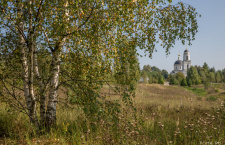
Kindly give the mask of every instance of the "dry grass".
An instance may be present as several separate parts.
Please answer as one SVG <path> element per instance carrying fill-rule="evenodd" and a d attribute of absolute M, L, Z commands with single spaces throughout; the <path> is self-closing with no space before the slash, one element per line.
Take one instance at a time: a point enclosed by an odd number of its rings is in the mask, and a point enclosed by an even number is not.
<path fill-rule="evenodd" d="M 199 99 L 200 96 L 198 96 L 182 87 L 178 86 L 166 86 L 155 84 L 140 84 L 137 89 L 136 94 L 135 102 L 138 108 L 142 108 L 148 106 L 152 106 L 159 105 L 170 108 L 175 108 L 183 106 L 184 107 L 189 107 L 205 109 L 209 109 L 213 107 L 215 108 L 218 106 L 218 102 L 212 102 L 206 101 L 205 96 L 201 97 L 204 99 L 200 100 Z"/>
<path fill-rule="evenodd" d="M 57 113 L 58 118 L 57 123 L 57 127 L 48 133 L 41 135 L 37 135 L 33 132 L 34 128 L 30 126 L 28 118 L 26 116 L 11 108 L 3 102 L 0 102 L 0 144 L 179 144 L 192 144 L 209 143 L 213 144 L 217 143 L 221 144 L 225 144 L 225 110 L 223 104 L 225 100 L 225 89 L 224 84 L 212 85 L 207 91 L 207 95 L 203 96 L 196 95 L 194 92 L 179 86 L 166 86 L 154 84 L 139 84 L 136 91 L 136 97 L 134 98 L 135 106 L 137 109 L 137 119 L 133 118 L 129 108 L 115 115 L 119 118 L 117 125 L 119 129 L 115 131 L 110 121 L 108 122 L 101 120 L 98 122 L 93 122 L 86 117 L 82 109 L 77 106 L 73 106 L 73 109 L 63 107 L 59 105 Z M 102 90 L 102 94 L 113 93 L 113 90 L 105 86 Z M 112 95 L 110 100 L 121 100 L 120 95 Z M 217 98 L 214 102 L 206 99 L 212 95 Z M 61 98 L 66 98 L 63 94 L 65 89 L 59 91 Z M 192 88 L 204 88 L 200 85 L 199 86 L 195 86 Z"/>

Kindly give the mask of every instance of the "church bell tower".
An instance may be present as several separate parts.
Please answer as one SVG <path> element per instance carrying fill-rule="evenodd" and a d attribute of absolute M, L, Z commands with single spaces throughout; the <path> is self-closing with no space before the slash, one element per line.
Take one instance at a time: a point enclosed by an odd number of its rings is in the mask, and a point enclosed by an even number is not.
<path fill-rule="evenodd" d="M 184 52 L 183 56 L 183 60 L 182 71 L 185 76 L 187 75 L 187 71 L 191 66 L 190 52 L 187 50 L 187 46 L 186 49 Z"/>

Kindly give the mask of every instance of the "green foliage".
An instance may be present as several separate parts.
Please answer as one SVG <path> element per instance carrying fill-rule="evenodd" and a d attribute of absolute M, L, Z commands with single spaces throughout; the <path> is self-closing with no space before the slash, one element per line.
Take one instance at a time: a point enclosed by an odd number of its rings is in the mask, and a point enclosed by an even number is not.
<path fill-rule="evenodd" d="M 162 72 L 161 72 L 165 79 L 167 79 L 169 75 L 169 73 L 165 70 L 163 68 Z"/>
<path fill-rule="evenodd" d="M 206 80 L 207 81 L 203 82 L 204 86 L 204 89 L 207 90 L 208 89 L 210 85 L 210 81 Z"/>
<path fill-rule="evenodd" d="M 218 88 L 214 90 L 216 91 L 215 92 L 219 93 L 220 92 Z"/>
<path fill-rule="evenodd" d="M 213 72 L 209 72 L 210 80 L 211 82 L 215 82 L 215 73 Z"/>
<path fill-rule="evenodd" d="M 216 74 L 215 78 L 217 83 L 221 82 L 221 76 L 220 71 L 217 71 Z"/>
<path fill-rule="evenodd" d="M 209 96 L 209 97 L 205 99 L 208 101 L 216 101 L 217 99 L 217 97 L 213 96 Z"/>
<path fill-rule="evenodd" d="M 207 63 L 205 62 L 204 61 L 203 67 L 201 68 L 203 68 L 205 72 L 209 71 L 209 67 Z"/>
<path fill-rule="evenodd" d="M 208 71 L 214 73 L 215 75 L 216 72 L 215 67 L 213 67 Z"/>
<path fill-rule="evenodd" d="M 187 82 L 185 78 L 183 79 L 182 80 L 180 84 L 182 86 L 187 86 Z"/>
<path fill-rule="evenodd" d="M 225 82 L 225 69 L 223 69 L 221 73 L 222 77 L 221 75 L 222 81 L 224 84 Z"/>
<path fill-rule="evenodd" d="M 166 70 L 162 70 L 162 71 L 158 68 L 156 66 L 150 67 L 150 65 L 144 65 L 143 69 L 142 70 L 142 77 L 145 83 L 146 82 L 148 78 L 148 83 L 164 84 L 164 78 L 165 80 L 168 76 L 168 72 Z"/>
<path fill-rule="evenodd" d="M 139 0 L 141 1 L 125 0 L 120 0 L 110 1 L 106 0 L 100 1 L 91 0 L 87 2 L 81 1 L 57 1 L 53 0 L 37 1 L 20 1 L 0 1 L 0 30 L 1 42 L 0 49 L 4 66 L 1 70 L 1 82 L 4 82 L 5 90 L 10 89 L 4 97 L 11 95 L 14 101 L 12 104 L 18 104 L 17 108 L 22 108 L 22 111 L 29 111 L 32 115 L 31 119 L 38 123 L 39 116 L 35 116 L 36 112 L 41 112 L 45 119 L 40 119 L 44 124 L 47 116 L 47 122 L 56 122 L 56 111 L 58 91 L 59 87 L 69 88 L 68 91 L 72 91 L 69 96 L 71 102 L 82 108 L 89 121 L 92 123 L 102 118 L 112 120 L 112 125 L 116 127 L 118 120 L 118 114 L 121 109 L 121 102 L 117 101 L 106 101 L 106 96 L 101 95 L 100 91 L 103 86 L 113 84 L 115 92 L 121 95 L 122 101 L 125 105 L 129 106 L 134 109 L 132 99 L 135 95 L 135 91 L 136 85 L 140 77 L 137 48 L 143 49 L 151 57 L 157 43 L 160 43 L 168 54 L 170 49 L 174 46 L 176 40 L 180 40 L 184 44 L 186 40 L 191 46 L 191 41 L 195 39 L 198 27 L 197 20 L 198 14 L 193 7 L 185 3 L 180 2 L 175 5 L 167 5 L 168 0 L 157 1 Z M 152 77 L 152 83 L 162 83 L 161 74 L 156 67 L 152 67 L 153 72 Z M 21 92 L 28 95 L 19 95 L 16 93 Z M 36 106 L 44 106 L 48 104 L 46 108 Z M 44 109 L 41 111 L 36 109 Z M 22 103 L 19 102 L 20 98 Z"/>
<path fill-rule="evenodd" d="M 149 65 L 144 65 L 142 71 L 151 72 L 151 66 Z"/>
<path fill-rule="evenodd" d="M 192 85 L 192 80 L 188 78 L 187 80 L 187 84 L 190 88 Z"/>
<path fill-rule="evenodd" d="M 184 78 L 185 80 L 185 77 L 183 73 L 179 72 L 178 73 L 177 72 L 175 76 L 179 83 L 179 85 Z"/>
<path fill-rule="evenodd" d="M 205 82 L 207 78 L 206 77 L 205 71 L 200 71 L 199 74 L 201 78 L 201 81 L 204 82 Z"/>
<path fill-rule="evenodd" d="M 225 70 L 218 70 L 216 71 L 214 67 L 210 68 L 209 67 L 207 63 L 203 63 L 205 64 L 201 67 L 202 66 L 194 66 L 194 68 L 190 68 L 189 70 L 189 74 L 187 74 L 187 80 L 190 79 L 191 79 L 193 85 L 196 85 L 202 83 L 204 84 L 206 89 L 207 89 L 208 86 L 210 82 L 213 83 L 218 82 L 216 83 L 220 83 L 225 80 L 224 77 L 225 79 Z M 197 69 L 197 73 L 196 71 Z"/>
<path fill-rule="evenodd" d="M 160 74 L 158 82 L 160 84 L 164 84 L 164 81 L 162 76 Z"/>
<path fill-rule="evenodd" d="M 187 80 L 192 82 L 190 84 L 188 81 L 188 85 L 191 85 L 189 84 L 194 85 L 198 85 L 200 83 L 200 79 L 197 69 L 195 67 L 191 66 L 188 70 L 187 75 Z"/>
<path fill-rule="evenodd" d="M 170 80 L 169 84 L 172 85 L 179 85 L 179 81 L 177 80 L 175 76 L 172 76 L 170 79 Z"/>
<path fill-rule="evenodd" d="M 196 94 L 197 95 L 201 96 L 205 96 L 207 93 L 207 91 L 205 89 L 199 88 L 185 87 L 186 89 Z"/>
<path fill-rule="evenodd" d="M 147 83 L 148 81 L 148 76 L 146 71 L 142 71 L 142 74 L 141 74 L 143 81 L 143 83 Z"/>

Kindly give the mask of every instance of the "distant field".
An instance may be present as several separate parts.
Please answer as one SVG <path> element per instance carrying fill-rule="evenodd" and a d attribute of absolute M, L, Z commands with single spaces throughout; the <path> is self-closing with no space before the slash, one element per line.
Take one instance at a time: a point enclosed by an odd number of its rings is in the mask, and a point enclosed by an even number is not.
<path fill-rule="evenodd" d="M 142 107 L 140 106 L 151 105 L 162 105 L 162 106 L 171 108 L 176 107 L 182 107 L 180 106 L 187 107 L 196 107 L 204 109 L 208 109 L 212 107 L 218 107 L 218 103 L 224 99 L 225 99 L 225 86 L 220 86 L 220 88 L 212 87 L 214 86 L 211 87 L 207 90 L 203 89 L 204 87 L 203 85 L 193 86 L 192 88 L 188 87 L 172 86 L 166 86 L 155 84 L 139 84 L 137 90 L 135 101 L 137 106 Z M 216 101 L 207 101 L 207 98 L 211 96 L 215 96 L 219 99 Z"/>

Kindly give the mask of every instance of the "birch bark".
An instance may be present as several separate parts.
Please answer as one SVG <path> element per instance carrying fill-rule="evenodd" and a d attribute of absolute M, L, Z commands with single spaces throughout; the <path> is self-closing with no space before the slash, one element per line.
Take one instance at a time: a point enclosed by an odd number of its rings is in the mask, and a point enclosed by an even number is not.
<path fill-rule="evenodd" d="M 17 9 L 18 23 L 18 27 L 19 43 L 18 41 L 19 45 L 18 46 L 20 50 L 22 63 L 22 75 L 23 79 L 24 93 L 25 98 L 28 111 L 30 112 L 31 108 L 32 100 L 30 96 L 29 83 L 28 65 L 27 57 L 25 49 L 25 39 L 23 35 L 23 29 L 24 25 L 21 19 L 22 15 L 22 7 L 21 0 L 18 0 L 17 3 Z"/>
<path fill-rule="evenodd" d="M 33 53 L 34 55 L 33 45 L 34 43 L 33 36 L 32 17 L 32 4 L 33 6 L 32 0 L 29 0 L 29 8 L 28 12 L 29 16 L 29 29 L 28 34 L 26 39 L 23 30 L 24 24 L 22 18 L 23 13 L 22 10 L 23 6 L 22 5 L 22 0 L 18 0 L 17 3 L 17 11 L 18 23 L 19 47 L 21 55 L 22 67 L 22 74 L 24 90 L 24 94 L 26 102 L 27 107 L 29 114 L 30 121 L 36 125 L 36 127 L 39 127 L 39 125 L 36 113 L 36 99 L 34 93 L 33 82 L 34 60 Z M 28 53 L 26 49 L 26 48 L 28 48 Z"/>
<path fill-rule="evenodd" d="M 60 67 L 61 59 L 60 61 L 61 55 L 61 50 L 57 51 L 59 52 L 53 52 L 52 55 L 52 62 L 50 70 L 51 71 L 51 75 L 49 90 L 49 98 L 47 107 L 46 116 L 46 121 L 47 127 L 49 127 L 53 125 L 55 125 L 56 121 L 56 113 L 57 97 L 58 93 L 57 95 L 59 80 L 59 75 Z"/>
<path fill-rule="evenodd" d="M 29 88 L 30 96 L 32 101 L 31 102 L 30 114 L 31 118 L 31 122 L 32 122 L 37 126 L 35 127 L 39 127 L 39 125 L 36 112 L 36 96 L 34 94 L 33 82 L 34 72 L 34 37 L 33 26 L 32 13 L 33 1 L 31 0 L 29 0 L 29 31 L 28 30 L 29 38 L 28 42 L 29 54 Z"/>
<path fill-rule="evenodd" d="M 58 89 L 59 79 L 60 66 L 61 60 L 61 56 L 63 48 L 66 38 L 65 36 L 62 36 L 62 38 L 59 38 L 59 42 L 56 44 L 55 48 L 52 52 L 52 62 L 50 70 L 51 74 L 50 84 L 49 91 L 49 99 L 46 114 L 46 119 L 47 127 L 49 127 L 53 125 L 55 125 L 56 121 L 56 114 L 57 100 L 58 92 L 57 94 Z M 68 1 L 66 0 L 65 0 L 65 4 L 64 9 L 65 15 L 64 20 L 65 18 L 65 22 L 68 22 L 69 18 L 68 19 L 69 12 L 67 9 L 68 5 Z"/>
<path fill-rule="evenodd" d="M 34 47 L 34 71 L 38 84 L 39 88 L 40 104 L 40 122 L 43 126 L 44 125 L 45 119 L 46 103 L 46 96 L 44 83 L 41 77 L 39 72 L 37 58 L 36 50 Z"/>

